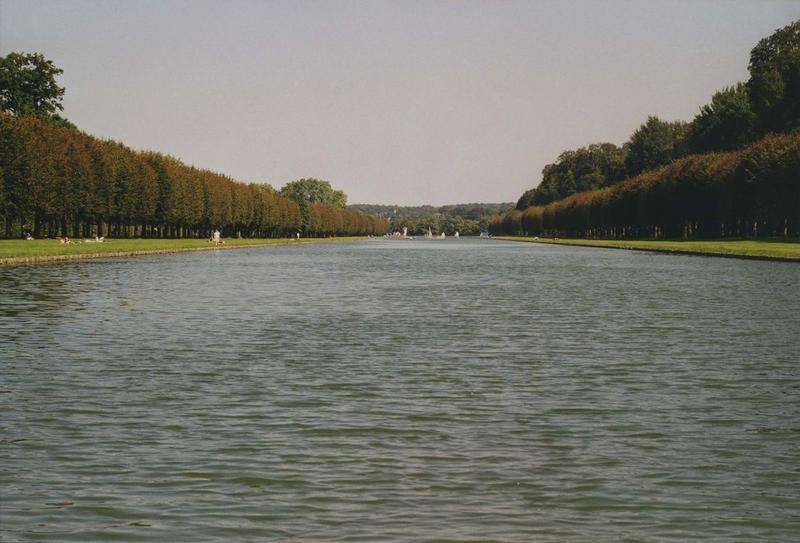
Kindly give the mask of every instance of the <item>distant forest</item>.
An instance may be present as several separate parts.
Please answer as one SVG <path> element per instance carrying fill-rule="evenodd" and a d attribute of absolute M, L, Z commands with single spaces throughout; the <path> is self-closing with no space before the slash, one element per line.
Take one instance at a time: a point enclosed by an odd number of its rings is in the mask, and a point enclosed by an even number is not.
<path fill-rule="evenodd" d="M 541 183 L 521 195 L 515 209 L 495 218 L 491 226 L 492 233 L 585 237 L 663 237 L 798 236 L 800 227 L 800 21 L 796 21 L 759 42 L 750 52 L 749 81 L 733 85 L 715 93 L 691 122 L 663 120 L 651 115 L 621 147 L 611 143 L 599 143 L 561 153 L 556 161 L 543 167 Z"/>
<path fill-rule="evenodd" d="M 408 233 L 414 235 L 424 234 L 429 228 L 435 234 L 443 232 L 448 235 L 452 235 L 457 231 L 463 235 L 476 235 L 482 231 L 487 231 L 493 218 L 510 210 L 514 209 L 514 203 L 480 203 L 458 204 L 439 206 L 410 206 L 359 204 L 349 205 L 348 209 L 376 216 L 390 221 L 390 229 L 394 231 L 402 231 L 403 227 L 408 228 Z"/>

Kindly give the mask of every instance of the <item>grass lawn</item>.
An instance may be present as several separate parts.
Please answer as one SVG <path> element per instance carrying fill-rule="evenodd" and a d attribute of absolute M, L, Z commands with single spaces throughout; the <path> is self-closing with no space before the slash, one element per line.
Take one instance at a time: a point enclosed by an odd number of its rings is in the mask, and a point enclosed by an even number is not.
<path fill-rule="evenodd" d="M 574 245 L 621 249 L 645 250 L 662 252 L 693 253 L 705 255 L 800 261 L 800 240 L 712 240 L 706 241 L 686 240 L 605 240 L 583 239 L 560 239 L 520 237 L 501 236 L 494 239 L 568 245 Z"/>
<path fill-rule="evenodd" d="M 224 239 L 225 244 L 215 247 L 206 239 L 107 239 L 102 243 L 87 242 L 68 244 L 61 244 L 58 239 L 27 240 L 0 240 L 0 264 L 62 260 L 95 256 L 124 256 L 153 253 L 236 248 L 255 246 L 298 244 L 363 239 L 358 237 L 340 237 L 336 238 L 302 238 L 298 240 L 286 239 Z"/>

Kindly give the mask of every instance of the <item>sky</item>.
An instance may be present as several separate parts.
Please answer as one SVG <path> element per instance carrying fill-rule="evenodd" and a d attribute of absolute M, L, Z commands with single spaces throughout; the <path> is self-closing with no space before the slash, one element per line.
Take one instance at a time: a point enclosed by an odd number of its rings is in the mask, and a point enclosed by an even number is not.
<path fill-rule="evenodd" d="M 667 120 L 690 120 L 715 91 L 748 77 L 749 51 L 759 40 L 800 17 L 800 0 L 566 1 L 418 1 L 414 0 L 308 1 L 70 1 L 0 0 L 0 56 L 12 51 L 41 52 L 64 71 L 59 83 L 66 88 L 63 114 L 85 132 L 120 141 L 136 149 L 156 150 L 246 182 L 267 182 L 278 188 L 290 180 L 306 177 L 325 179 L 348 194 L 349 202 L 407 205 L 513 201 L 541 180 L 541 169 L 565 150 L 604 141 L 622 144 L 651 113 Z"/>

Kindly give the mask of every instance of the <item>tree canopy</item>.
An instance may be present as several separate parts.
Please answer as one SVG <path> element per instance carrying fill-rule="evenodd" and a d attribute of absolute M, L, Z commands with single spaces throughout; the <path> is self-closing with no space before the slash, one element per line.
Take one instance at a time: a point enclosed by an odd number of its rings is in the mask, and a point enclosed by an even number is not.
<path fill-rule="evenodd" d="M 305 178 L 287 183 L 281 190 L 281 194 L 292 199 L 299 204 L 306 202 L 327 205 L 342 208 L 346 207 L 347 197 L 343 191 L 339 190 L 334 190 L 329 182 L 312 178 Z"/>
<path fill-rule="evenodd" d="M 365 234 L 381 233 L 386 230 L 387 221 L 345 209 L 347 196 L 341 191 L 333 190 L 327 181 L 304 179 L 287 184 L 279 195 L 270 186 L 239 183 L 225 176 L 188 166 L 172 157 L 152 152 L 136 152 L 117 142 L 99 140 L 77 130 L 58 115 L 65 90 L 56 83 L 56 77 L 64 72 L 40 54 L 11 53 L 0 59 L 0 216 L 5 237 L 11 237 L 13 229 L 33 228 L 35 236 L 72 232 L 74 236 L 108 233 L 115 236 L 181 237 L 207 235 L 212 228 L 220 228 L 228 235 L 261 236 L 294 235 L 299 229 L 310 235 Z"/>
<path fill-rule="evenodd" d="M 710 103 L 702 107 L 699 113 L 691 123 L 689 139 L 689 150 L 694 153 L 731 150 L 741 147 L 751 141 L 755 135 L 757 119 L 751 108 L 748 89 L 745 84 L 739 83 L 734 86 L 728 87 L 714 94 Z"/>
<path fill-rule="evenodd" d="M 651 115 L 632 135 L 627 145 L 627 154 L 625 160 L 627 175 L 635 175 L 644 171 L 660 167 L 686 154 L 686 150 L 688 131 L 688 124 L 682 121 L 668 122 Z"/>
<path fill-rule="evenodd" d="M 556 161 L 543 167 L 540 185 L 525 192 L 517 203 L 517 209 L 497 218 L 493 228 L 499 232 L 564 232 L 567 224 L 574 234 L 625 236 L 649 231 L 653 236 L 681 233 L 676 227 L 682 221 L 692 233 L 698 229 L 724 236 L 731 232 L 760 234 L 767 231 L 777 234 L 796 233 L 800 208 L 797 193 L 796 137 L 800 132 L 800 21 L 796 21 L 761 40 L 752 50 L 749 64 L 750 78 L 746 84 L 738 83 L 716 92 L 690 123 L 680 121 L 668 122 L 651 114 L 622 147 L 605 144 L 597 144 L 561 153 Z M 740 182 L 767 165 L 759 176 L 762 184 L 758 189 Z M 771 132 L 789 134 L 793 138 L 769 137 Z M 648 208 L 654 215 L 631 216 Z M 663 206 L 669 206 L 669 219 L 663 219 Z M 737 204 L 731 201 L 731 193 L 744 200 Z M 613 223 L 608 222 L 610 209 L 617 215 Z M 751 156 L 746 160 L 739 160 L 745 149 Z M 791 152 L 785 154 L 781 145 L 791 145 Z M 709 198 L 710 193 L 719 199 L 715 202 Z M 716 226 L 701 225 L 705 220 Z"/>
<path fill-rule="evenodd" d="M 422 235 L 430 229 L 435 234 L 443 232 L 450 236 L 456 232 L 462 235 L 476 235 L 482 231 L 486 231 L 493 217 L 513 209 L 514 203 L 468 203 L 439 206 L 424 205 L 420 206 L 378 205 L 372 204 L 354 204 L 347 207 L 349 209 L 378 216 L 390 220 L 390 230 L 395 231 L 402 231 L 405 226 L 411 235 Z"/>
<path fill-rule="evenodd" d="M 494 219 L 490 232 L 498 234 L 590 238 L 716 238 L 754 236 L 798 236 L 800 229 L 800 130 L 786 134 L 769 134 L 741 149 L 733 151 L 686 156 L 656 170 L 649 170 L 611 186 L 575 194 L 543 206 L 530 206 L 523 211 L 514 210 Z"/>
<path fill-rule="evenodd" d="M 38 116 L 0 113 L 0 218 L 1 234 L 11 238 L 14 233 L 32 229 L 35 237 L 60 235 L 87 236 L 108 234 L 117 237 L 204 237 L 213 229 L 220 229 L 225 236 L 266 237 L 294 235 L 301 227 L 305 235 L 318 236 L 364 234 L 381 234 L 386 230 L 387 221 L 339 207 L 305 202 L 303 206 L 263 185 L 241 183 L 221 174 L 187 165 L 175 158 L 150 151 L 135 151 L 117 142 L 98 139 L 76 130 L 64 127 Z"/>
<path fill-rule="evenodd" d="M 0 59 L 0 110 L 15 115 L 33 115 L 50 118 L 60 121 L 65 120 L 56 113 L 63 110 L 62 101 L 66 89 L 57 84 L 56 77 L 64 72 L 39 53 L 21 53 L 13 52 Z"/>
<path fill-rule="evenodd" d="M 531 205 L 542 205 L 565 197 L 578 192 L 599 188 L 619 181 L 625 177 L 625 162 L 626 150 L 611 143 L 600 143 L 561 153 L 556 162 L 546 165 L 542 172 L 542 181 L 539 186 L 524 193 L 517 203 L 517 209 L 524 209 Z"/>
<path fill-rule="evenodd" d="M 523 194 L 517 202 L 517 210 L 523 210 L 532 205 L 544 205 L 580 192 L 601 188 L 650 170 L 654 170 L 693 153 L 704 153 L 740 149 L 768 132 L 789 132 L 800 128 L 800 21 L 796 21 L 761 40 L 752 50 L 749 64 L 750 78 L 747 83 L 738 83 L 716 92 L 690 123 L 679 121 L 669 122 L 652 115 L 636 130 L 621 148 L 609 144 L 596 144 L 561 153 L 556 161 L 544 167 L 540 183 Z"/>
<path fill-rule="evenodd" d="M 753 110 L 758 117 L 762 133 L 773 131 L 778 132 L 788 131 L 800 126 L 800 21 L 795 21 L 762 40 L 752 49 L 749 63 L 750 79 L 747 84 Z"/>

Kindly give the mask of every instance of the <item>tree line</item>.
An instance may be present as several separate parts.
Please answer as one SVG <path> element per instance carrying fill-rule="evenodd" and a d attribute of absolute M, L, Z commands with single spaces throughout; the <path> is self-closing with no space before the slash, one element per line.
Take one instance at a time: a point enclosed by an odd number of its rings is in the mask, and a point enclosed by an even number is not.
<path fill-rule="evenodd" d="M 424 235 L 430 230 L 433 234 L 437 235 L 441 233 L 452 236 L 457 232 L 461 235 L 477 235 L 483 230 L 487 229 L 491 218 L 487 218 L 483 223 L 481 221 L 470 219 L 466 219 L 461 216 L 437 212 L 427 215 L 412 217 L 401 217 L 392 220 L 390 224 L 391 230 L 402 232 L 405 227 L 409 235 Z"/>
<path fill-rule="evenodd" d="M 489 230 L 494 234 L 597 238 L 712 238 L 762 236 L 800 236 L 800 130 L 788 134 L 771 134 L 740 150 L 694 155 L 677 160 L 659 169 L 647 171 L 614 185 L 591 191 L 582 192 L 543 206 L 530 206 L 523 211 L 514 210 L 494 220 Z"/>
<path fill-rule="evenodd" d="M 607 187 L 648 170 L 656 169 L 673 161 L 690 155 L 738 149 L 770 133 L 786 133 L 800 126 L 800 20 L 761 40 L 751 51 L 749 67 L 750 80 L 723 89 L 713 95 L 710 103 L 701 107 L 699 112 L 691 122 L 678 121 L 670 122 L 651 115 L 621 147 L 611 143 L 599 143 L 561 153 L 556 161 L 543 167 L 541 182 L 538 186 L 525 192 L 518 201 L 516 208 L 521 211 L 532 205 L 546 205 L 576 193 Z"/>
<path fill-rule="evenodd" d="M 270 185 L 238 182 L 225 175 L 187 165 L 173 157 L 150 151 L 135 151 L 118 142 L 97 138 L 41 115 L 14 115 L 0 112 L 0 213 L 3 223 L 2 234 L 9 239 L 28 229 L 36 237 L 48 236 L 179 237 L 206 237 L 215 228 L 226 236 L 273 237 L 292 235 L 299 231 L 313 236 L 382 234 L 388 226 L 385 220 L 331 205 L 298 202 L 277 192 Z"/>
<path fill-rule="evenodd" d="M 453 235 L 456 231 L 463 235 L 477 235 L 483 231 L 487 231 L 494 216 L 504 213 L 514 208 L 514 203 L 469 203 L 438 206 L 425 205 L 421 206 L 410 206 L 359 204 L 351 205 L 347 208 L 389 219 L 391 231 L 402 231 L 404 227 L 408 229 L 408 233 L 412 235 L 422 235 L 430 229 L 434 234 L 443 233 Z"/>

